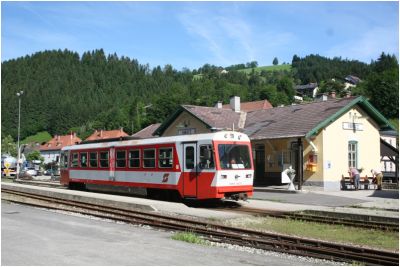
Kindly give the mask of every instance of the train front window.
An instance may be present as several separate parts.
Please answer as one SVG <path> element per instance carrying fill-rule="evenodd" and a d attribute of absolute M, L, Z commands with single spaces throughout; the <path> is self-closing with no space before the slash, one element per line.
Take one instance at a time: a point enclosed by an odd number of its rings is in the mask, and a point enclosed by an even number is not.
<path fill-rule="evenodd" d="M 201 169 L 212 169 L 215 167 L 214 160 L 212 145 L 200 145 L 200 161 L 199 165 Z"/>
<path fill-rule="evenodd" d="M 221 169 L 246 169 L 251 168 L 249 149 L 247 145 L 225 144 L 219 144 L 218 146 L 219 160 Z"/>

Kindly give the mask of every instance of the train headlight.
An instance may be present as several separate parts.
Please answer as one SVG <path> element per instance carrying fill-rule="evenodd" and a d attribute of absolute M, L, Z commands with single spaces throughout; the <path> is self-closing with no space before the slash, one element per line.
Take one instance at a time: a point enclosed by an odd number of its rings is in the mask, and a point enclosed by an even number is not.
<path fill-rule="evenodd" d="M 223 179 L 227 179 L 227 175 L 223 175 L 225 174 L 221 175 L 222 180 Z"/>
<path fill-rule="evenodd" d="M 246 178 L 252 178 L 252 174 L 246 174 Z"/>

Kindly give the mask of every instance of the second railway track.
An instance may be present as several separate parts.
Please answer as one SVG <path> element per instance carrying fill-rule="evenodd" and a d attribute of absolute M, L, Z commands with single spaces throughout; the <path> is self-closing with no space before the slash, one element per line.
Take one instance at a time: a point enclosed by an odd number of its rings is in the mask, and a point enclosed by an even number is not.
<path fill-rule="evenodd" d="M 306 256 L 336 261 L 342 261 L 350 263 L 359 262 L 357 263 L 372 265 L 398 265 L 399 258 L 399 254 L 394 252 L 364 248 L 328 242 L 295 237 L 285 235 L 262 232 L 238 228 L 230 227 L 218 224 L 163 215 L 151 212 L 135 211 L 130 211 L 113 207 L 109 207 L 101 205 L 84 203 L 77 201 L 63 200 L 36 194 L 25 193 L 6 189 L 2 189 L 2 198 L 12 201 L 36 206 L 46 208 L 70 211 L 110 219 L 122 221 L 135 224 L 144 224 L 171 230 L 195 232 L 202 235 L 207 239 L 217 242 L 224 242 L 261 249 L 286 253 L 302 256 Z"/>

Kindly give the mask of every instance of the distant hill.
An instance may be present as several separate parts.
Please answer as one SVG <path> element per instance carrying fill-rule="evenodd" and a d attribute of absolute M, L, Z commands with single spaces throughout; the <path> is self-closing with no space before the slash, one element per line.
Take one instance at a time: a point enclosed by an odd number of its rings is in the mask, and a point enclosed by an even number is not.
<path fill-rule="evenodd" d="M 359 90 L 359 94 L 370 96 L 373 104 L 389 118 L 398 118 L 398 102 L 398 64 L 397 59 L 384 55 L 376 62 L 369 64 L 337 58 L 331 59 L 312 54 L 301 59 L 294 55 L 292 65 L 258 66 L 256 61 L 224 67 L 206 64 L 196 70 L 175 70 L 172 65 L 158 66 L 150 69 L 148 64 L 141 64 L 135 59 L 114 54 L 106 55 L 102 49 L 79 54 L 68 50 L 57 50 L 38 52 L 32 55 L 1 62 L 1 114 L 1 128 L 2 136 L 10 135 L 16 140 L 17 136 L 18 110 L 18 99 L 15 92 L 24 91 L 21 100 L 21 141 L 26 142 L 32 141 L 41 143 L 55 135 L 63 135 L 73 131 L 82 137 L 87 136 L 97 129 L 111 130 L 123 127 L 125 132 L 131 134 L 152 123 L 162 122 L 176 110 L 179 105 L 184 104 L 212 106 L 218 101 L 228 104 L 230 95 L 240 96 L 242 102 L 268 99 L 273 106 L 292 104 L 295 85 L 316 81 L 328 90 L 336 84 L 326 82 L 334 78 L 343 79 L 349 74 L 357 76 L 363 80 L 368 78 L 371 73 L 376 74 L 369 87 Z M 378 89 L 376 95 L 370 94 L 374 88 Z M 388 68 L 394 72 L 385 72 Z M 253 68 L 256 75 L 251 75 Z"/>
<path fill-rule="evenodd" d="M 254 69 L 254 71 L 260 73 L 263 71 L 269 72 L 276 71 L 291 71 L 292 67 L 290 64 L 282 64 L 284 65 L 280 65 L 262 66 L 254 68 L 252 68 L 239 69 L 238 71 L 243 72 L 247 73 L 245 74 L 250 74 L 252 71 Z"/>

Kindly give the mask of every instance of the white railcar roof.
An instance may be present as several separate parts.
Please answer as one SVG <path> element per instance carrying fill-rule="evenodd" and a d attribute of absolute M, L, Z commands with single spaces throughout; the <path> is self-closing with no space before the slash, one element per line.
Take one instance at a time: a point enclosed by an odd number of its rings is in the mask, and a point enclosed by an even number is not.
<path fill-rule="evenodd" d="M 124 140 L 120 141 L 104 142 L 92 143 L 84 144 L 80 144 L 69 146 L 62 148 L 63 151 L 66 150 L 91 149 L 100 148 L 116 147 L 133 146 L 144 145 L 159 144 L 181 142 L 186 142 L 207 141 L 205 140 L 214 141 L 250 141 L 247 135 L 243 133 L 232 131 L 218 131 L 220 132 L 200 134 L 186 135 L 171 136 L 165 137 L 159 137 L 144 139 Z"/>

